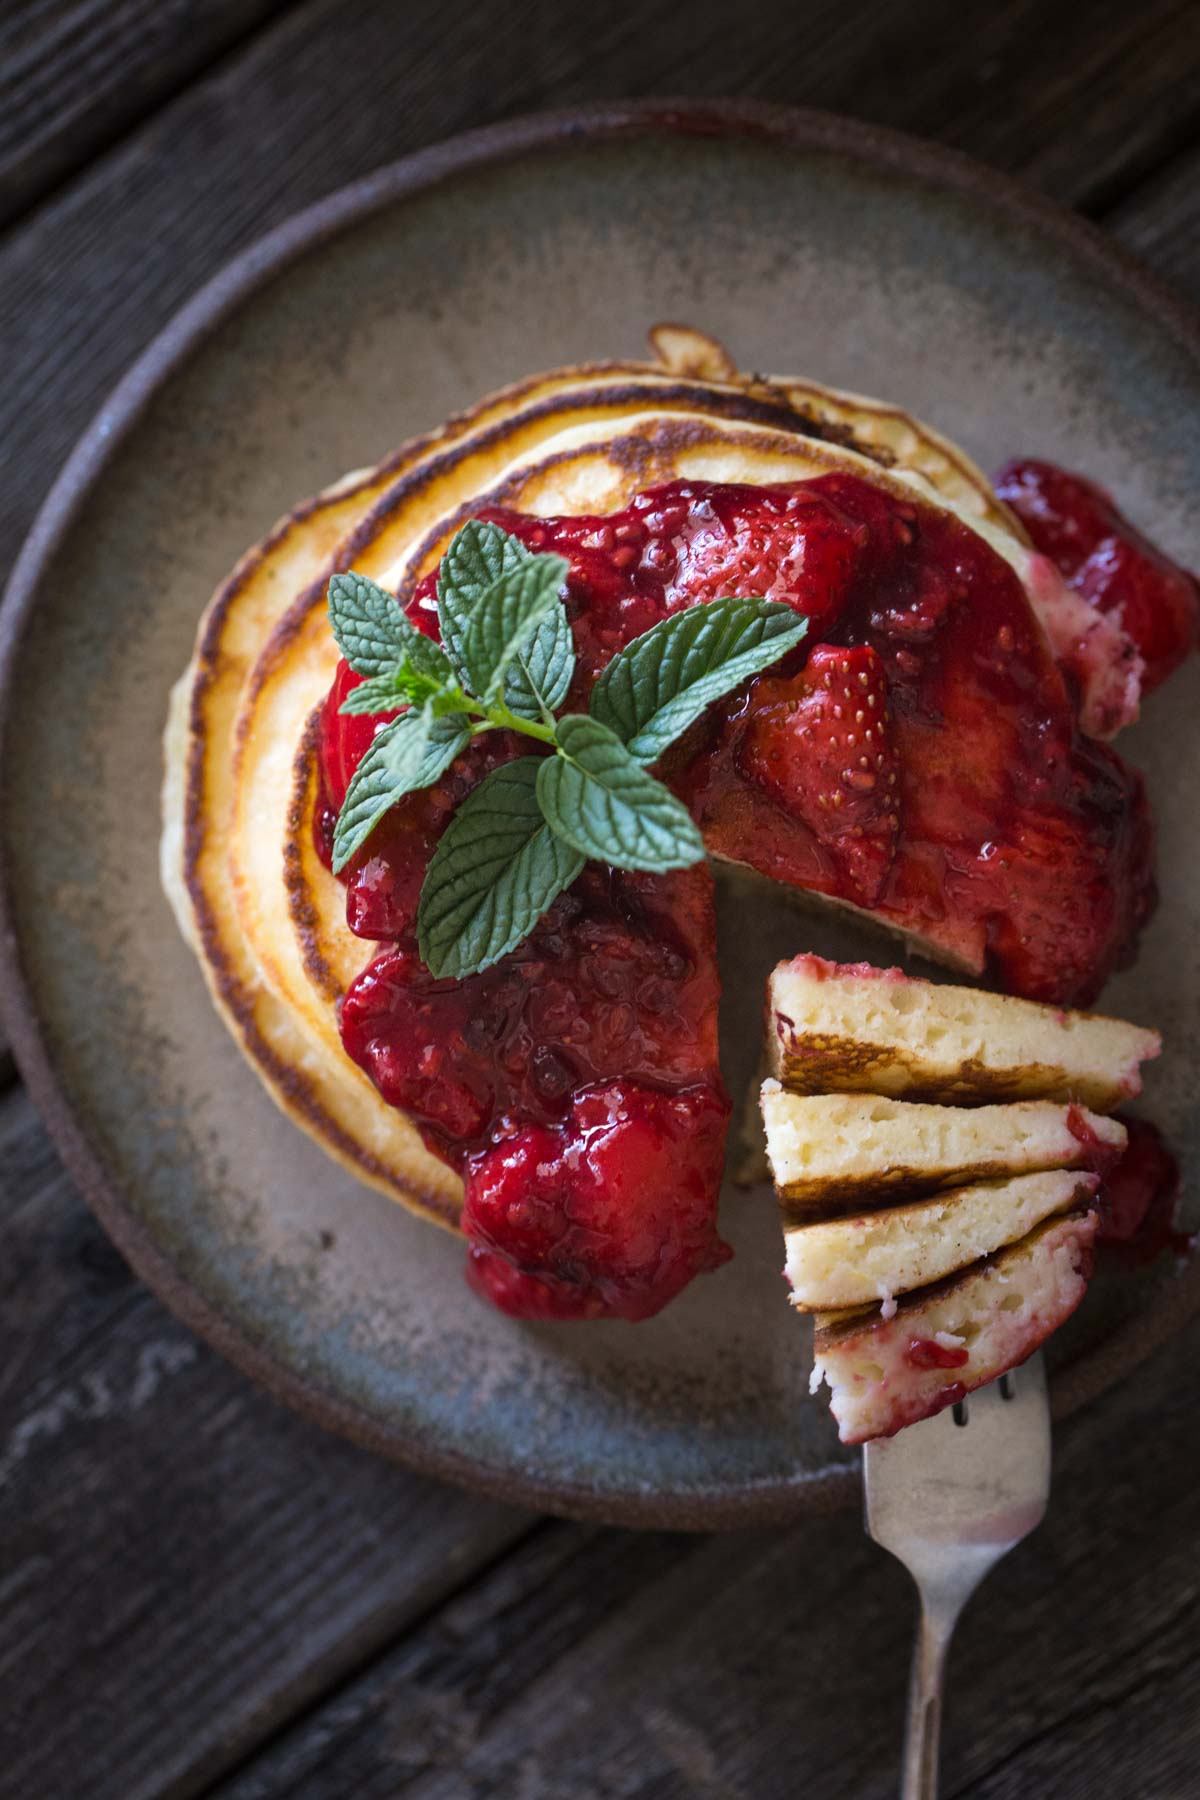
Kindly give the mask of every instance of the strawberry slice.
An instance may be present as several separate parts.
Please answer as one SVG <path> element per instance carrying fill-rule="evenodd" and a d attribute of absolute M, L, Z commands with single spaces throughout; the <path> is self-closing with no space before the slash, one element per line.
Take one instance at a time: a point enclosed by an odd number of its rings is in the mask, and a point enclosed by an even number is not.
<path fill-rule="evenodd" d="M 820 645 L 812 653 L 803 672 L 789 679 L 760 679 L 754 690 L 754 707 L 737 755 L 740 769 L 811 830 L 830 851 L 859 904 L 870 904 L 878 897 L 895 855 L 899 828 L 899 781 L 897 760 L 889 726 L 887 680 L 882 661 L 874 648 Z"/>
<path fill-rule="evenodd" d="M 1037 550 L 1052 559 L 1068 583 L 1099 613 L 1115 618 L 1146 662 L 1142 688 L 1148 693 L 1185 660 L 1200 639 L 1200 588 L 1195 577 L 1164 554 L 1126 519 L 1106 490 L 1082 476 L 1034 459 L 1014 459 L 996 477 L 996 491 L 1019 516 Z"/>
<path fill-rule="evenodd" d="M 791 605 L 810 619 L 810 638 L 828 632 L 846 604 L 867 536 L 867 527 L 849 520 L 831 500 L 812 489 L 754 490 L 731 488 L 708 493 L 690 505 L 671 541 L 677 560 L 664 585 L 669 609 L 734 595 L 759 597 Z"/>

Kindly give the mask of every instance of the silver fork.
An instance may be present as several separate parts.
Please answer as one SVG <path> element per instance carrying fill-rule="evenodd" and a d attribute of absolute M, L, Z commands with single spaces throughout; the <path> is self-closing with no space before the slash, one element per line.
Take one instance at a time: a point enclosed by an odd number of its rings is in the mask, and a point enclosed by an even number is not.
<path fill-rule="evenodd" d="M 906 1565 L 918 1588 L 922 1613 L 913 1657 L 901 1800 L 936 1800 L 944 1666 L 949 1643 L 962 1607 L 989 1569 L 1041 1522 L 1048 1501 L 1050 1480 L 1050 1424 L 1042 1356 L 1036 1355 L 1018 1369 L 929 1420 L 865 1447 L 866 1526 L 872 1537 Z"/>

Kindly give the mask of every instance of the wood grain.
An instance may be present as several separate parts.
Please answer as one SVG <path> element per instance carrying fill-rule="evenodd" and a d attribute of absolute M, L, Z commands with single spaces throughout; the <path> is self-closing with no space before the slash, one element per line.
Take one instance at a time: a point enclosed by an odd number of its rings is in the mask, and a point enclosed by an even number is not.
<path fill-rule="evenodd" d="M 568 1800 L 893 1796 L 910 1622 L 908 1583 L 845 1516 L 786 1533 L 696 1540 L 540 1524 L 382 1465 L 285 1414 L 190 1338 L 136 1282 L 75 1196 L 22 1092 L 0 1096 L 0 1545 L 0 1797 L 222 1795 L 497 1795 Z M 1200 14 L 1190 0 L 1068 9 L 1035 1 L 883 0 L 764 6 L 753 19 L 717 0 L 573 10 L 533 0 L 468 7 L 309 0 L 245 39 L 277 7 L 266 0 L 22 0 L 0 26 L 0 207 L 21 209 L 103 147 L 104 152 L 0 243 L 6 478 L 0 501 L 0 553 L 10 558 L 61 458 L 123 368 L 184 299 L 234 252 L 296 208 L 386 160 L 463 127 L 545 105 L 647 92 L 739 93 L 838 109 L 943 138 L 1095 211 L 1108 205 L 1123 238 L 1196 294 Z M 1195 1643 L 1200 1470 L 1186 1370 L 1200 1347 L 1200 1327 L 1064 1434 L 1051 1520 L 1006 1566 L 967 1618 L 954 1662 L 946 1793 L 989 1800 L 1106 1794 L 1170 1800 L 1195 1793 L 1198 1719 Z"/>
<path fill-rule="evenodd" d="M 225 1800 L 402 1795 L 421 1800 L 478 1800 L 491 1795 L 760 1797 L 803 1793 L 805 1800 L 889 1800 L 894 1793 L 913 1599 L 906 1575 L 864 1538 L 858 1518 L 849 1515 L 780 1534 L 733 1535 L 694 1543 L 551 1526 L 424 1625 L 220 1791 Z M 1007 1561 L 966 1617 L 956 1646 L 946 1745 L 946 1795 L 980 1800 L 1189 1794 L 1200 1729 L 1200 1667 L 1194 1657 L 1200 1586 L 1192 1545 L 1200 1528 L 1200 1498 L 1172 1452 L 1137 1460 L 1126 1452 L 1147 1411 L 1170 1446 L 1189 1433 L 1194 1397 L 1178 1372 L 1200 1348 L 1200 1328 L 1106 1406 L 1091 1410 L 1058 1444 L 1055 1503 L 1042 1530 Z M 1180 1708 L 1169 1728 L 1150 1735 L 1151 1719 L 1166 1725 L 1159 1702 Z"/>
<path fill-rule="evenodd" d="M 138 1283 L 76 1196 L 22 1090 L 0 1099 L 0 1678 L 0 1794 L 124 1799 L 197 1789 L 528 1532 L 530 1521 L 508 1509 L 417 1479 L 325 1435 L 276 1406 L 194 1339 Z"/>
<path fill-rule="evenodd" d="M 191 78 L 281 10 L 287 0 L 9 0 L 0 19 L 0 227 L 28 209 L 52 187 L 183 87 Z"/>
<path fill-rule="evenodd" d="M 1200 303 L 1200 150 L 1194 149 L 1172 160 L 1110 215 L 1106 223 L 1122 241 L 1182 293 Z"/>

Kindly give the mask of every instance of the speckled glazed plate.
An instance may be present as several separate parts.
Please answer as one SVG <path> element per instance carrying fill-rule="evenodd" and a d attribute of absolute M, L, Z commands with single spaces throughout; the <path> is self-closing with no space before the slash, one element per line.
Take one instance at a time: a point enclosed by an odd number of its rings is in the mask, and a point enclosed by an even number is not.
<path fill-rule="evenodd" d="M 20 560 L 3 612 L 3 975 L 8 1029 L 28 1081 L 72 1170 L 117 1242 L 172 1307 L 241 1366 L 305 1412 L 400 1459 L 522 1502 L 627 1523 L 723 1525 L 779 1520 L 855 1492 L 857 1456 L 839 1447 L 823 1404 L 807 1400 L 808 1334 L 784 1303 L 780 1238 L 769 1193 L 728 1191 L 722 1220 L 737 1257 L 649 1324 L 523 1327 L 488 1310 L 461 1283 L 462 1247 L 346 1177 L 276 1112 L 219 1024 L 158 887 L 159 742 L 169 686 L 187 660 L 198 617 L 216 581 L 288 505 L 503 383 L 548 366 L 641 352 L 651 322 L 682 317 L 722 336 L 743 367 L 808 371 L 833 384 L 895 398 L 957 438 L 987 466 L 1020 449 L 1083 465 L 1174 553 L 1200 562 L 1200 371 L 1195 323 L 1092 231 L 958 158 L 839 120 L 746 107 L 660 105 L 547 117 L 479 133 L 408 160 L 321 204 L 246 255 L 187 307 L 120 387 L 71 458 Z M 1200 898 L 1193 833 L 1200 778 L 1200 662 L 1170 686 L 1123 749 L 1146 769 L 1160 824 L 1163 901 L 1136 968 L 1113 983 L 1106 1002 L 1165 1030 L 1168 1054 L 1152 1072 L 1147 1105 L 1197 1169 L 1200 1148 L 1194 1074 L 1200 1006 Z M 752 1075 L 764 976 L 775 956 L 802 948 L 881 956 L 881 940 L 728 891 L 722 895 L 723 1035 L 735 1092 Z M 1103 1282 L 1055 1353 L 1060 1410 L 1094 1394 L 1175 1329 L 1197 1301 L 1197 1279 L 1161 1269 L 1136 1282 Z"/>

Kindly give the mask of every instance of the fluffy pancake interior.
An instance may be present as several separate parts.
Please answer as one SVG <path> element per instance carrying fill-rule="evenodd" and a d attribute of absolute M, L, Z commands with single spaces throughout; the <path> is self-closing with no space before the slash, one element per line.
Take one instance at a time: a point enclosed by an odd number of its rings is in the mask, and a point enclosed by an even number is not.
<path fill-rule="evenodd" d="M 775 969 L 769 985 L 770 1026 L 768 1039 L 771 1073 L 794 1092 L 858 1091 L 928 1100 L 966 1102 L 1024 1097 L 1079 1101 L 1106 1111 L 1140 1092 L 1139 1062 L 1160 1053 L 1159 1034 L 1117 1019 L 1056 1008 L 981 990 L 908 979 L 899 970 L 841 969 L 816 957 L 802 956 Z"/>
<path fill-rule="evenodd" d="M 1020 1239 L 1051 1215 L 1081 1208 L 1094 1197 L 1100 1178 L 1087 1172 L 1048 1171 L 938 1192 L 926 1198 L 876 1212 L 794 1227 L 786 1232 L 786 1275 L 792 1287 L 791 1303 L 801 1311 L 823 1311 L 872 1304 L 932 1284 Z"/>
<path fill-rule="evenodd" d="M 810 1210 L 829 1205 L 869 1205 L 925 1189 L 1049 1169 L 1087 1166 L 1096 1144 L 1118 1151 L 1126 1145 L 1126 1129 L 1115 1120 L 1052 1102 L 1030 1101 L 966 1108 L 899 1101 L 875 1095 L 791 1095 L 770 1079 L 763 1084 L 761 1098 L 769 1161 L 779 1195 L 793 1206 L 798 1222 Z M 1092 1146 L 1070 1128 L 1074 1123 Z"/>

